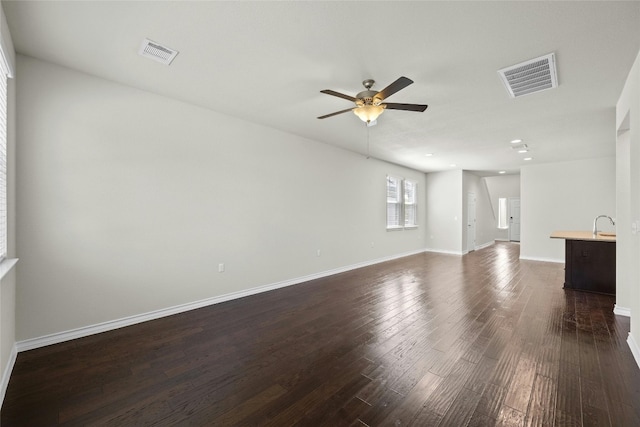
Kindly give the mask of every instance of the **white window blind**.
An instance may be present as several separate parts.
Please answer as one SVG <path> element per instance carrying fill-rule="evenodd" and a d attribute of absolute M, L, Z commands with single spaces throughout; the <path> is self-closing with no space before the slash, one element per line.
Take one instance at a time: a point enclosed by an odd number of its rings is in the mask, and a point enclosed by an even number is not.
<path fill-rule="evenodd" d="M 7 81 L 8 71 L 3 61 L 0 61 L 0 261 L 7 257 L 7 184 L 6 186 L 7 176 Z"/>
<path fill-rule="evenodd" d="M 399 178 L 388 176 L 387 179 L 387 228 L 396 228 L 401 227 L 400 221 L 402 213 L 402 191 Z"/>
<path fill-rule="evenodd" d="M 387 176 L 387 229 L 400 229 L 413 227 L 417 227 L 417 183 L 397 177 Z"/>
<path fill-rule="evenodd" d="M 416 188 L 417 184 L 408 180 L 404 180 L 404 211 L 405 215 L 404 226 L 407 227 L 413 227 L 417 226 L 417 193 Z"/>

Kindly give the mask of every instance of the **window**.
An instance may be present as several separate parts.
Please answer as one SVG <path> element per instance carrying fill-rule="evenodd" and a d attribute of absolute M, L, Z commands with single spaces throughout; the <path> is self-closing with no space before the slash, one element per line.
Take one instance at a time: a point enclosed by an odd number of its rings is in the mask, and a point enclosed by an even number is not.
<path fill-rule="evenodd" d="M 499 198 L 498 201 L 498 228 L 501 229 L 508 229 L 507 214 L 507 199 L 505 198 Z"/>
<path fill-rule="evenodd" d="M 401 189 L 400 184 L 401 180 L 399 178 L 388 176 L 387 179 L 387 228 L 400 228 L 401 226 L 400 221 L 402 209 Z"/>
<path fill-rule="evenodd" d="M 404 227 L 417 227 L 417 202 L 416 183 L 406 180 L 404 182 Z"/>
<path fill-rule="evenodd" d="M 7 79 L 10 73 L 0 46 L 0 261 L 7 257 L 7 197 L 6 176 L 7 152 L 6 148 L 7 144 Z"/>
<path fill-rule="evenodd" d="M 417 185 L 415 182 L 391 176 L 387 176 L 387 229 L 399 229 L 417 227 Z"/>

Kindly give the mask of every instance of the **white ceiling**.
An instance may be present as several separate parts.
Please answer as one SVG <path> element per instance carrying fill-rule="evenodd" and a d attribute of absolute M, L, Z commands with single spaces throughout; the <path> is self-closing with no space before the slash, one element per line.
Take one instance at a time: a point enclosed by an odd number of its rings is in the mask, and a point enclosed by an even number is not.
<path fill-rule="evenodd" d="M 370 155 L 427 172 L 457 168 L 491 174 L 501 169 L 515 174 L 526 161 L 510 147 L 509 140 L 520 138 L 529 145 L 535 163 L 615 155 L 615 104 L 640 46 L 640 2 L 363 2 L 195 2 L 175 1 L 68 2 L 2 1 L 17 52 L 312 139 L 366 155 L 368 131 Z M 351 107 L 349 101 L 319 93 L 326 88 L 353 95 L 363 90 L 361 81 L 370 77 L 378 81 L 374 89 L 380 90 L 402 75 L 416 82 L 387 99 L 392 102 L 429 104 L 426 113 L 387 110 L 378 120 L 377 126 L 368 128 L 351 112 L 320 121 L 315 117 Z M 555 51 L 558 71 L 559 88 L 515 99 L 509 98 L 496 70 Z M 136 54 L 145 37 L 180 51 L 172 66 L 161 65 Z"/>

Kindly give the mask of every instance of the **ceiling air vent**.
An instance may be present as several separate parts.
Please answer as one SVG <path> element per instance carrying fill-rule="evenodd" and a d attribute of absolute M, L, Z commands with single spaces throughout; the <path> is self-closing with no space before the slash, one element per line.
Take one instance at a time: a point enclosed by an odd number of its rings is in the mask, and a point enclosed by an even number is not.
<path fill-rule="evenodd" d="M 555 55 L 552 53 L 547 55 L 524 62 L 499 70 L 498 73 L 506 88 L 511 98 L 513 98 L 554 88 L 558 86 L 555 62 Z"/>
<path fill-rule="evenodd" d="M 163 64 L 167 65 L 171 64 L 171 63 L 178 53 L 178 51 L 172 49 L 161 45 L 148 39 L 144 39 L 142 43 L 138 52 L 141 56 L 152 59 Z"/>

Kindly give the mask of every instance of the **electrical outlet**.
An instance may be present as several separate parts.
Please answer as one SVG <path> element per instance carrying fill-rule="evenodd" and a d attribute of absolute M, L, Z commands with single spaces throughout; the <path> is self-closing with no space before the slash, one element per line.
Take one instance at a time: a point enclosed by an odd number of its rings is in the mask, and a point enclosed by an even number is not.
<path fill-rule="evenodd" d="M 317 257 L 320 257 L 321 255 L 321 251 L 319 248 L 316 253 Z"/>
<path fill-rule="evenodd" d="M 223 263 L 219 263 L 218 266 L 218 272 L 221 273 L 225 271 L 225 264 Z"/>

